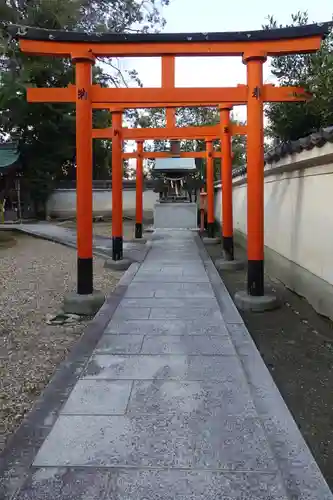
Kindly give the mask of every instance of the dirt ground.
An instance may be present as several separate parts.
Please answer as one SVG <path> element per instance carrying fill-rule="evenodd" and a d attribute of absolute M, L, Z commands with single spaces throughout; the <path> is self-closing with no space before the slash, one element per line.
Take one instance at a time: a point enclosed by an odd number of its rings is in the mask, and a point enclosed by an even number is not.
<path fill-rule="evenodd" d="M 263 313 L 241 313 L 244 320 L 274 380 L 297 423 L 331 489 L 333 490 L 333 329 L 333 323 L 317 314 L 307 301 L 289 290 L 276 280 L 266 276 L 267 291 L 271 290 L 281 298 L 282 306 L 279 310 Z M 219 272 L 231 295 L 238 290 L 245 290 L 246 270 L 235 272 Z M 212 260 L 221 257 L 221 246 L 206 246 Z M 236 248 L 236 257 L 246 259 L 246 255 L 244 249 Z"/>
<path fill-rule="evenodd" d="M 65 326 L 48 325 L 46 321 L 47 315 L 60 312 L 64 293 L 76 288 L 76 251 L 61 245 L 14 232 L 15 244 L 2 242 L 0 246 L 0 423 L 0 452 L 5 446 L 8 438 L 17 427 L 49 381 L 57 365 L 62 361 L 81 335 L 89 320 Z M 94 286 L 106 294 L 110 293 L 119 281 L 122 273 L 104 269 L 104 259 L 94 258 Z M 94 226 L 96 234 L 111 234 L 111 223 Z M 124 232 L 129 235 L 133 233 L 133 223 L 124 223 Z"/>

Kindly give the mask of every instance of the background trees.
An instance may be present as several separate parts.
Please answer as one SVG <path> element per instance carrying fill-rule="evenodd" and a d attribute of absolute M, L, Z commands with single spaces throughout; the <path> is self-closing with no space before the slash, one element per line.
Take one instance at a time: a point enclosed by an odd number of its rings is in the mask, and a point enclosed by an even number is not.
<path fill-rule="evenodd" d="M 21 154 L 25 191 L 28 191 L 36 207 L 43 206 L 55 182 L 61 179 L 75 179 L 75 121 L 74 106 L 69 104 L 27 104 L 25 95 L 27 87 L 63 87 L 74 82 L 73 70 L 69 60 L 56 58 L 27 56 L 19 51 L 17 42 L 8 38 L 4 24 L 0 30 L 0 137 L 17 141 Z M 168 4 L 170 0 L 72 0 L 3 0 L 0 5 L 0 19 L 6 22 L 52 29 L 99 31 L 105 30 L 118 32 L 159 30 L 165 23 L 161 13 L 161 7 Z M 135 71 L 120 72 L 116 60 L 109 60 L 108 72 L 102 63 L 95 66 L 93 72 L 93 81 L 103 86 L 122 85 L 133 79 L 138 83 L 138 76 Z M 94 141 L 94 178 L 110 178 L 111 168 L 111 147 L 109 141 Z M 109 113 L 102 111 L 94 111 L 94 123 L 98 128 L 110 125 Z M 132 112 L 129 116 L 133 119 L 137 116 Z"/>
<path fill-rule="evenodd" d="M 266 130 L 268 136 L 274 139 L 276 143 L 290 141 L 309 135 L 319 129 L 333 124 L 333 38 L 332 34 L 323 42 L 321 50 L 314 54 L 305 54 L 271 58 L 271 72 L 277 79 L 279 85 L 292 85 L 301 86 L 313 93 L 313 98 L 310 102 L 294 104 L 288 103 L 274 103 L 266 106 L 266 115 L 269 120 L 269 124 Z M 297 26 L 311 23 L 306 12 L 298 12 L 291 16 L 291 22 L 289 26 Z M 269 16 L 267 24 L 262 27 L 268 29 L 283 27 L 277 23 L 273 16 Z"/>

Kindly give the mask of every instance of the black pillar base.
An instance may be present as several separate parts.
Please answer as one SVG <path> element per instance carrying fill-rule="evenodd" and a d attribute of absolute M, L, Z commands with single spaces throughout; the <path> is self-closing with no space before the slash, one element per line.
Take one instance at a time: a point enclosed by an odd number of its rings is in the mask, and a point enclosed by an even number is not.
<path fill-rule="evenodd" d="M 209 238 L 214 238 L 215 232 L 215 223 L 212 223 L 208 222 L 207 225 L 207 234 Z"/>
<path fill-rule="evenodd" d="M 234 260 L 234 247 L 233 236 L 227 236 L 229 237 L 223 236 L 223 247 L 225 260 L 229 260 L 230 261 Z"/>
<path fill-rule="evenodd" d="M 264 260 L 248 260 L 248 276 L 247 274 L 248 285 L 247 283 L 248 294 L 252 296 L 264 296 Z"/>
<path fill-rule="evenodd" d="M 142 223 L 136 223 L 135 226 L 135 238 L 142 238 L 143 231 L 143 227 Z"/>
<path fill-rule="evenodd" d="M 122 260 L 123 258 L 123 238 L 122 236 L 120 237 L 113 237 L 112 240 L 112 260 L 117 261 Z"/>
<path fill-rule="evenodd" d="M 78 257 L 77 262 L 77 293 L 80 295 L 87 295 L 93 293 L 93 258 L 82 258 Z"/>

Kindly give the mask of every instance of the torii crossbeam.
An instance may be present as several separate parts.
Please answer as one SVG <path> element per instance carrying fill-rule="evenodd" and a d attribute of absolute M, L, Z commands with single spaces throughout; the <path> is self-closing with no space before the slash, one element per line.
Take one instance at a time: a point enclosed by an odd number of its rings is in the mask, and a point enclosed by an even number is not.
<path fill-rule="evenodd" d="M 91 91 L 91 101 L 94 109 L 103 109 L 112 105 L 115 109 L 160 108 L 193 107 L 210 107 L 217 106 L 224 102 L 231 102 L 235 105 L 247 105 L 247 85 L 238 85 L 237 87 L 221 88 L 109 88 L 103 88 L 98 85 L 93 85 Z M 63 103 L 76 102 L 77 89 L 75 85 L 71 85 L 66 88 L 27 88 L 27 102 L 56 102 Z M 304 100 L 312 96 L 299 87 L 276 87 L 272 84 L 264 84 L 262 91 L 262 97 L 265 102 L 295 102 Z"/>
<path fill-rule="evenodd" d="M 223 102 L 247 105 L 247 191 L 248 275 L 247 291 L 237 295 L 237 303 L 243 307 L 252 308 L 255 301 L 272 308 L 277 301 L 264 295 L 264 185 L 263 181 L 264 163 L 263 104 L 271 91 L 276 97 L 276 101 L 281 100 L 281 89 L 266 86 L 263 82 L 263 65 L 268 56 L 278 56 L 299 53 L 310 53 L 319 50 L 322 40 L 329 32 L 330 22 L 312 25 L 260 31 L 227 33 L 151 34 L 95 34 L 44 30 L 10 25 L 8 30 L 12 36 L 19 38 L 21 51 L 37 55 L 52 55 L 60 57 L 70 57 L 76 66 L 76 86 L 74 91 L 77 116 L 77 212 L 78 234 L 78 294 L 93 295 L 92 264 L 92 111 L 94 104 L 105 103 L 127 107 L 146 107 L 167 104 L 172 106 L 197 105 L 218 105 Z M 174 88 L 174 73 L 172 61 L 175 56 L 240 56 L 247 68 L 247 85 L 222 89 Z M 92 65 L 98 56 L 106 57 L 161 56 L 165 62 L 162 89 L 102 89 L 92 85 Z M 113 113 L 113 182 L 117 187 L 112 206 L 122 209 L 121 182 L 122 139 L 118 133 L 122 127 L 120 110 Z M 113 237 L 116 246 L 122 238 L 122 229 L 116 222 Z M 174 108 L 167 110 L 167 128 L 174 127 Z M 298 99 L 297 90 L 292 100 L 304 100 L 304 94 Z M 211 141 L 209 141 L 209 157 L 211 162 Z"/>

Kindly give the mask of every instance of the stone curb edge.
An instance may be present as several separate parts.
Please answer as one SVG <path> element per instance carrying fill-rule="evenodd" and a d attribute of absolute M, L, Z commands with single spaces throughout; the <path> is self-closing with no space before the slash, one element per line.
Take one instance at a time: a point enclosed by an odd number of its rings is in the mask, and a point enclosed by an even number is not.
<path fill-rule="evenodd" d="M 231 312 L 226 318 L 226 325 L 240 360 L 251 390 L 252 397 L 268 441 L 277 463 L 289 498 L 296 500 L 333 500 L 333 495 L 324 478 L 298 427 L 280 393 L 233 301 L 204 245 L 199 235 L 195 235 L 195 240 L 198 246 L 200 256 L 212 285 L 222 312 L 224 316 L 231 305 Z"/>
<path fill-rule="evenodd" d="M 29 470 L 40 447 L 52 428 L 58 416 L 59 411 L 69 395 L 80 376 L 93 351 L 120 302 L 126 292 L 129 285 L 140 267 L 140 263 L 133 263 L 123 275 L 113 291 L 109 295 L 100 310 L 87 326 L 83 333 L 66 358 L 56 369 L 50 381 L 25 417 L 22 423 L 10 439 L 6 447 L 0 455 L 0 500 L 10 500 L 16 494 L 29 474 Z"/>

